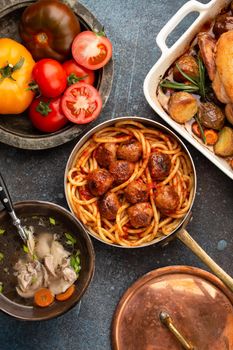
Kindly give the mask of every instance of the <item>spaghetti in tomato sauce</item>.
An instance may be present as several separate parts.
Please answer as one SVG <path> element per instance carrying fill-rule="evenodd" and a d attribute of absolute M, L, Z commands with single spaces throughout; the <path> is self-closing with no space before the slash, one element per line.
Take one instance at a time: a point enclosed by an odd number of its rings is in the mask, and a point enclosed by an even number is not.
<path fill-rule="evenodd" d="M 123 246 L 141 246 L 155 239 L 169 234 L 176 229 L 190 208 L 194 192 L 194 178 L 193 169 L 189 157 L 182 147 L 174 137 L 160 130 L 145 126 L 138 122 L 126 120 L 118 122 L 113 126 L 105 128 L 97 132 L 81 147 L 76 156 L 71 168 L 68 173 L 67 184 L 67 195 L 69 204 L 77 217 L 93 235 L 110 244 L 115 244 Z"/>

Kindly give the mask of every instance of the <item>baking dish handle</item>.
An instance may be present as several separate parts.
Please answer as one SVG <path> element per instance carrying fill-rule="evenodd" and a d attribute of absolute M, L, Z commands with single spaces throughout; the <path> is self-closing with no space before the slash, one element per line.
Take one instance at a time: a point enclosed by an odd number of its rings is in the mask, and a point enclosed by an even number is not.
<path fill-rule="evenodd" d="M 198 17 L 181 37 L 179 40 L 188 32 L 192 30 L 192 29 L 195 25 L 197 21 L 199 21 L 200 17 L 203 13 L 203 16 L 209 8 L 213 2 L 213 1 L 207 4 L 203 4 L 195 0 L 190 0 L 181 7 L 177 12 L 166 24 L 161 30 L 157 36 L 156 39 L 157 44 L 162 52 L 162 54 L 163 54 L 169 50 L 169 49 L 166 44 L 166 40 L 168 36 L 183 19 L 190 13 L 195 12 L 199 12 L 199 16 Z"/>

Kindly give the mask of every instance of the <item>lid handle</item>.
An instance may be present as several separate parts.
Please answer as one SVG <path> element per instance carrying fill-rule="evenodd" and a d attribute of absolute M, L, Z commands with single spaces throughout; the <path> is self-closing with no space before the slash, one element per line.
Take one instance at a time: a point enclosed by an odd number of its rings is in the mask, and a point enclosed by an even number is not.
<path fill-rule="evenodd" d="M 186 350 L 197 350 L 191 343 L 187 341 L 187 340 L 180 332 L 176 327 L 174 324 L 173 320 L 169 314 L 169 313 L 165 311 L 161 311 L 159 315 L 160 320 L 162 324 L 166 326 L 173 334 Z"/>

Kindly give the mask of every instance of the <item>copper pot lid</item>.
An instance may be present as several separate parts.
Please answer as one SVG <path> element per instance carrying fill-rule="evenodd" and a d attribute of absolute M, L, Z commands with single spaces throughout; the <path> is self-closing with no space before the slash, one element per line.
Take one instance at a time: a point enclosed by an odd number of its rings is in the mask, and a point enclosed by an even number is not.
<path fill-rule="evenodd" d="M 220 280 L 213 275 L 201 269 L 185 266 L 172 266 L 155 270 L 147 274 L 134 283 L 125 293 L 119 303 L 115 312 L 112 327 L 112 345 L 114 350 L 181 350 L 185 349 L 212 350 L 233 350 L 233 294 L 223 284 Z M 169 314 L 174 322 L 174 326 L 188 343 L 187 347 L 181 344 L 170 330 L 161 322 L 160 316 L 161 310 Z"/>

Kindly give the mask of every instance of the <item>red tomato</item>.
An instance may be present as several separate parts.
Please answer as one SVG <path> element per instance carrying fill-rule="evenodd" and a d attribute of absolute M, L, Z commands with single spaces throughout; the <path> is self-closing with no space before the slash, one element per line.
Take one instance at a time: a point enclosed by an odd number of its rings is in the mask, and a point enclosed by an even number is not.
<path fill-rule="evenodd" d="M 29 116 L 34 126 L 41 131 L 46 132 L 54 132 L 60 129 L 68 123 L 68 119 L 64 115 L 61 108 L 61 99 L 59 98 L 54 99 L 50 99 L 43 97 L 34 99 L 32 103 L 29 108 Z"/>
<path fill-rule="evenodd" d="M 66 73 L 68 78 L 67 77 L 68 84 L 69 86 L 80 81 L 81 82 L 85 82 L 85 83 L 93 85 L 95 80 L 95 75 L 93 71 L 80 66 L 75 60 L 72 59 L 67 61 L 63 64 L 63 69 L 64 69 Z"/>
<path fill-rule="evenodd" d="M 85 124 L 97 118 L 100 113 L 102 106 L 102 101 L 98 91 L 92 86 L 88 84 L 84 83 L 77 83 L 70 86 L 65 92 L 62 98 L 62 109 L 66 117 L 71 121 L 78 124 Z"/>
<path fill-rule="evenodd" d="M 67 85 L 66 74 L 61 64 L 55 60 L 51 59 L 42 59 L 36 63 L 33 69 L 32 75 L 34 80 L 37 84 L 39 88 L 41 94 L 46 97 L 53 98 L 57 97 L 62 94 L 65 89 Z"/>
<path fill-rule="evenodd" d="M 91 31 L 84 31 L 77 35 L 73 42 L 72 47 L 72 55 L 76 62 L 82 66 L 91 70 L 95 70 L 103 67 L 111 59 L 112 55 L 112 45 L 109 39 L 102 35 Z"/>

